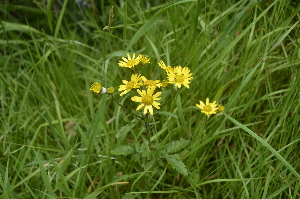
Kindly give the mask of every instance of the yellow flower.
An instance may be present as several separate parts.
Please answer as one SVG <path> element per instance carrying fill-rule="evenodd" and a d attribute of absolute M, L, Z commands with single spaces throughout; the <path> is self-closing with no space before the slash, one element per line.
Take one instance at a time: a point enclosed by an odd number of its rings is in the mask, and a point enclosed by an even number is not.
<path fill-rule="evenodd" d="M 176 66 L 173 71 L 174 72 L 169 72 L 167 73 L 169 82 L 170 83 L 176 84 L 174 85 L 180 88 L 182 84 L 183 85 L 188 88 L 189 88 L 190 80 L 194 78 L 190 76 L 193 74 L 189 72 L 191 71 L 186 67 L 182 68 L 181 66 Z"/>
<path fill-rule="evenodd" d="M 209 103 L 209 98 L 206 98 L 206 104 L 205 104 L 201 101 L 200 100 L 200 104 L 196 104 L 197 107 L 201 109 L 201 112 L 205 114 L 209 117 L 212 114 L 216 114 L 218 110 L 217 105 L 215 100 L 213 103 Z"/>
<path fill-rule="evenodd" d="M 108 88 L 107 89 L 107 93 L 111 94 L 114 93 L 115 89 L 114 87 L 110 87 Z"/>
<path fill-rule="evenodd" d="M 148 64 L 146 63 L 150 63 L 150 58 L 148 58 L 148 55 L 140 55 L 138 56 L 140 60 L 140 61 L 142 64 L 143 65 Z"/>
<path fill-rule="evenodd" d="M 95 82 L 91 85 L 90 90 L 91 90 L 97 93 L 100 93 L 98 92 L 102 91 L 102 85 L 100 83 L 96 82 Z"/>
<path fill-rule="evenodd" d="M 161 99 L 161 97 L 157 97 L 163 92 L 157 92 L 157 93 L 153 95 L 155 88 L 151 87 L 147 89 L 147 93 L 145 90 L 140 91 L 139 88 L 137 91 L 140 95 L 142 97 L 135 96 L 131 98 L 132 101 L 137 102 L 141 102 L 143 103 L 139 105 L 136 110 L 140 110 L 141 108 L 145 106 L 144 110 L 144 114 L 145 114 L 149 111 L 150 114 L 153 115 L 153 110 L 152 106 L 153 106 L 158 109 L 160 109 L 159 104 L 160 106 L 160 103 L 155 101 Z"/>
<path fill-rule="evenodd" d="M 136 59 L 135 56 L 135 52 L 132 57 L 132 59 L 129 53 L 127 53 L 128 59 L 124 57 L 121 58 L 125 61 L 119 61 L 118 65 L 122 67 L 126 67 L 131 68 L 137 65 L 138 63 L 139 65 L 140 59 L 139 55 Z"/>
<path fill-rule="evenodd" d="M 166 71 L 167 73 L 172 72 L 173 72 L 173 68 L 170 66 L 166 66 L 164 62 L 161 60 L 162 61 L 158 62 L 158 65 Z"/>
<path fill-rule="evenodd" d="M 147 80 L 147 78 L 143 76 L 142 75 L 142 79 L 144 83 L 142 84 L 146 86 L 146 88 L 154 87 L 155 89 L 156 86 L 159 87 L 161 86 L 160 80 Z"/>
<path fill-rule="evenodd" d="M 163 80 L 161 84 L 162 87 L 167 87 L 168 85 L 168 81 L 167 80 Z"/>
<path fill-rule="evenodd" d="M 118 91 L 124 91 L 119 95 L 121 96 L 127 93 L 133 88 L 138 88 L 144 84 L 140 82 L 142 79 L 141 75 L 139 74 L 132 74 L 131 79 L 131 81 L 122 80 L 122 81 L 124 84 L 125 85 L 120 85 Z"/>

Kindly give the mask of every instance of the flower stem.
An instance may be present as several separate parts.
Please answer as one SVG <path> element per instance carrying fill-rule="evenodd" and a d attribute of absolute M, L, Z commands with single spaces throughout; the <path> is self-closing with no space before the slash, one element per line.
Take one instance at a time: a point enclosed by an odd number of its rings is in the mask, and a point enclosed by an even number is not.
<path fill-rule="evenodd" d="M 150 122 L 148 121 L 145 122 L 146 130 L 147 138 L 149 146 L 151 146 L 150 141 L 151 143 L 150 136 L 151 138 L 150 131 L 151 131 Z M 145 118 L 148 118 L 149 116 L 148 112 L 145 116 Z"/>
<path fill-rule="evenodd" d="M 145 118 L 140 116 L 139 116 L 133 113 L 132 112 L 132 111 L 126 108 L 120 103 L 119 103 L 115 97 L 111 94 L 110 94 L 115 101 L 120 107 L 121 105 L 121 109 L 122 108 L 126 111 L 133 115 L 135 117 L 139 118 L 143 120 Z"/>
<path fill-rule="evenodd" d="M 171 89 L 171 90 L 176 93 L 164 104 L 159 108 L 161 109 L 166 105 L 177 95 L 178 91 L 179 90 L 176 90 Z"/>

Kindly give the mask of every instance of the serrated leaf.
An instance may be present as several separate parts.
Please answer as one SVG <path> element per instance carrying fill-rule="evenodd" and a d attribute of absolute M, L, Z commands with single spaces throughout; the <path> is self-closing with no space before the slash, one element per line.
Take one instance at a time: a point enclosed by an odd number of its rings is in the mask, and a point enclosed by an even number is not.
<path fill-rule="evenodd" d="M 168 165 L 169 163 L 171 167 L 176 170 L 180 173 L 186 176 L 188 175 L 187 170 L 185 165 L 180 159 L 178 154 L 174 155 L 170 155 L 166 156 L 166 161 L 167 159 Z"/>
<path fill-rule="evenodd" d="M 123 155 L 125 156 L 129 154 L 134 153 L 134 150 L 131 146 L 127 145 L 123 145 L 121 146 L 120 146 L 110 151 L 113 155 Z"/>
<path fill-rule="evenodd" d="M 159 114 L 173 117 L 174 118 L 178 119 L 178 117 L 176 115 L 166 111 L 158 111 L 160 112 L 156 112 Z"/>
<path fill-rule="evenodd" d="M 142 151 L 142 157 L 149 157 L 150 153 L 149 142 L 145 139 L 143 137 L 143 143 L 141 147 Z"/>
<path fill-rule="evenodd" d="M 136 143 L 135 145 L 135 149 L 137 153 L 141 154 L 143 152 L 142 149 L 142 147 L 138 144 L 140 143 Z"/>
<path fill-rule="evenodd" d="M 173 141 L 165 145 L 167 146 L 163 147 L 165 148 L 164 151 L 166 151 L 168 153 L 173 153 L 178 151 L 184 148 L 189 144 L 189 140 L 186 140 L 182 138 L 179 138 L 181 139 L 177 141 Z"/>
<path fill-rule="evenodd" d="M 116 133 L 116 137 L 118 140 L 121 136 L 121 141 L 122 139 L 123 138 L 124 138 L 128 132 L 129 132 L 131 128 L 135 126 L 138 122 L 139 121 L 135 119 L 133 120 L 125 126 L 121 127 L 120 130 Z"/>

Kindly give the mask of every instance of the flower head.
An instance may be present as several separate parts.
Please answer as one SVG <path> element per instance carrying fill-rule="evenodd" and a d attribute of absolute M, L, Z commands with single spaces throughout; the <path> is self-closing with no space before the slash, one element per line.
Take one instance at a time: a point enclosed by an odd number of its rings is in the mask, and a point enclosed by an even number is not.
<path fill-rule="evenodd" d="M 125 84 L 124 85 L 120 85 L 118 91 L 124 91 L 119 95 L 121 96 L 127 93 L 133 88 L 138 88 L 144 84 L 142 83 L 141 82 L 142 78 L 140 74 L 132 74 L 131 79 L 131 81 L 123 80 L 121 81 Z"/>
<path fill-rule="evenodd" d="M 209 117 L 212 114 L 216 114 L 218 110 L 217 105 L 215 100 L 213 103 L 209 103 L 209 98 L 206 98 L 206 104 L 205 104 L 201 101 L 200 100 L 200 104 L 196 104 L 197 107 L 201 109 L 201 112 L 205 114 Z"/>
<path fill-rule="evenodd" d="M 145 106 L 144 110 L 144 114 L 145 114 L 149 111 L 150 114 L 153 115 L 153 106 L 158 109 L 160 109 L 159 104 L 160 106 L 160 103 L 155 101 L 161 99 L 161 97 L 157 97 L 163 92 L 157 92 L 157 93 L 153 95 L 155 88 L 151 87 L 147 89 L 147 91 L 143 90 L 141 92 L 138 88 L 137 92 L 140 94 L 141 97 L 135 96 L 131 98 L 132 101 L 137 102 L 141 102 L 143 103 L 139 105 L 136 110 L 138 110 Z"/>
<path fill-rule="evenodd" d="M 168 85 L 168 81 L 167 80 L 163 80 L 161 84 L 162 87 L 167 87 Z"/>
<path fill-rule="evenodd" d="M 173 72 L 174 69 L 170 66 L 166 66 L 164 62 L 161 60 L 162 61 L 158 62 L 158 65 L 168 73 Z"/>
<path fill-rule="evenodd" d="M 106 93 L 106 88 L 102 87 L 102 85 L 100 83 L 96 82 L 95 82 L 91 85 L 90 90 L 91 90 L 97 93 L 101 92 L 102 93 Z"/>
<path fill-rule="evenodd" d="M 122 67 L 126 67 L 131 68 L 137 65 L 138 63 L 139 65 L 140 60 L 140 56 L 139 56 L 135 58 L 135 52 L 132 57 L 132 59 L 129 53 L 127 53 L 128 59 L 124 57 L 122 57 L 123 61 L 119 61 L 118 65 Z"/>
<path fill-rule="evenodd" d="M 143 85 L 147 86 L 146 87 L 146 88 L 155 87 L 153 88 L 157 87 L 160 87 L 161 85 L 160 80 L 147 80 L 147 78 L 143 76 L 142 75 Z"/>
<path fill-rule="evenodd" d="M 114 87 L 110 87 L 108 88 L 107 89 L 107 93 L 111 94 L 114 93 L 115 89 Z"/>
<path fill-rule="evenodd" d="M 190 80 L 194 78 L 190 76 L 193 74 L 189 72 L 191 71 L 186 67 L 182 68 L 181 66 L 175 66 L 173 72 L 167 72 L 169 83 L 171 83 L 176 84 L 174 85 L 180 88 L 182 84 L 183 85 L 188 88 L 189 88 Z"/>
<path fill-rule="evenodd" d="M 148 55 L 140 55 L 138 56 L 140 60 L 140 61 L 142 64 L 143 65 L 148 64 L 146 63 L 150 63 L 150 58 L 148 58 Z"/>

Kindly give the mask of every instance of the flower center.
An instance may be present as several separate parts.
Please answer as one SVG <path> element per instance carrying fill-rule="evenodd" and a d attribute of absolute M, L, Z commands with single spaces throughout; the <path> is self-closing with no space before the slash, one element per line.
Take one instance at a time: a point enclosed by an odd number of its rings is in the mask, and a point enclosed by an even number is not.
<path fill-rule="evenodd" d="M 142 97 L 142 102 L 147 106 L 154 104 L 153 103 L 153 96 L 149 94 L 147 94 Z"/>
<path fill-rule="evenodd" d="M 184 76 L 182 75 L 176 75 L 175 78 L 175 82 L 182 83 L 183 83 L 184 79 Z"/>
<path fill-rule="evenodd" d="M 203 108 L 203 110 L 207 112 L 211 112 L 212 111 L 212 107 L 209 105 L 205 105 Z"/>
<path fill-rule="evenodd" d="M 127 65 L 132 66 L 136 65 L 136 61 L 133 59 L 132 59 L 128 61 L 127 64 Z"/>
<path fill-rule="evenodd" d="M 102 89 L 102 85 L 101 84 L 97 84 L 95 85 L 93 90 L 96 92 L 100 92 Z"/>
<path fill-rule="evenodd" d="M 126 85 L 126 89 L 129 90 L 131 90 L 133 87 L 135 83 L 134 81 L 129 81 Z"/>

